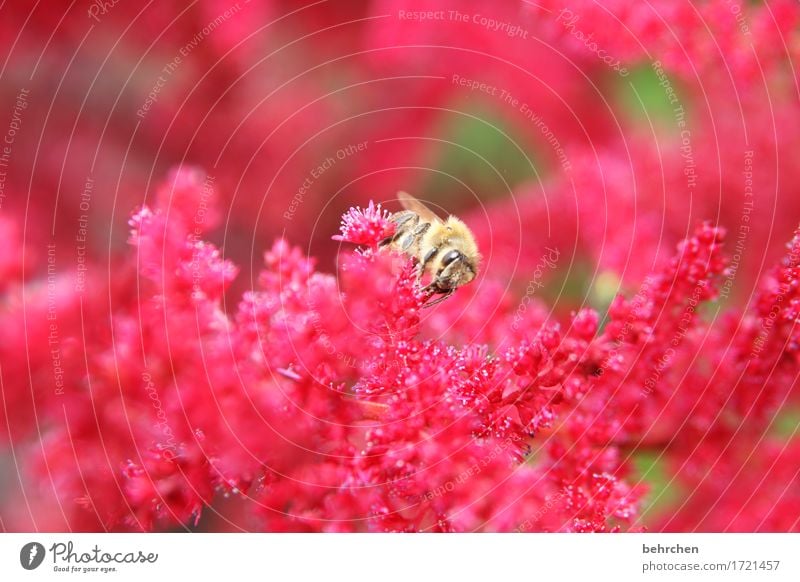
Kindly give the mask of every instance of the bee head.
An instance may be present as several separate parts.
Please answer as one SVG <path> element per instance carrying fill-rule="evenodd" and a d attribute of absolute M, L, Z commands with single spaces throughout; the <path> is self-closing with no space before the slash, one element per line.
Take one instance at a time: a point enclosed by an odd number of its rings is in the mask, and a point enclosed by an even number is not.
<path fill-rule="evenodd" d="M 434 285 L 439 291 L 444 292 L 452 290 L 473 280 L 475 276 L 475 268 L 461 251 L 454 249 L 444 252 L 439 263 L 439 268 L 436 273 Z"/>

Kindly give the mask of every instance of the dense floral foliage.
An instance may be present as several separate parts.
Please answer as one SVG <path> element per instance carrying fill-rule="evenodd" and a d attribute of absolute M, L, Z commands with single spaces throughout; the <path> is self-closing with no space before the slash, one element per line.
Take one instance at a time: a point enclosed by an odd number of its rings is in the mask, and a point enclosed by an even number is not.
<path fill-rule="evenodd" d="M 21 440 L 35 427 L 39 436 L 24 447 L 28 470 L 42 483 L 52 480 L 52 505 L 33 510 L 38 528 L 149 529 L 197 523 L 205 507 L 232 526 L 285 531 L 613 531 L 633 525 L 646 487 L 631 478 L 629 449 L 664 444 L 681 452 L 671 457 L 687 480 L 697 479 L 696 496 L 717 495 L 723 479 L 713 478 L 714 492 L 706 492 L 703 469 L 743 428 L 756 434 L 778 404 L 789 398 L 798 360 L 797 321 L 800 298 L 800 233 L 763 289 L 752 314 L 724 318 L 719 329 L 702 322 L 701 308 L 716 297 L 724 267 L 722 231 L 704 223 L 681 245 L 665 268 L 644 280 L 636 296 L 615 298 L 601 330 L 599 313 L 585 308 L 561 323 L 539 311 L 518 321 L 511 306 L 493 316 L 491 334 L 483 328 L 460 331 L 472 336 L 468 344 L 452 340 L 453 332 L 436 330 L 437 317 L 457 321 L 485 289 L 462 293 L 428 313 L 410 258 L 376 249 L 393 227 L 380 207 L 349 211 L 337 239 L 362 245 L 339 254 L 339 278 L 317 271 L 313 261 L 281 239 L 266 254 L 257 286 L 228 314 L 222 299 L 238 269 L 195 233 L 200 199 L 206 216 L 214 212 L 200 172 L 181 169 L 158 191 L 154 208 L 143 207 L 131 218 L 131 253 L 118 281 L 91 280 L 92 297 L 58 293 L 70 283 L 57 278 L 3 317 L 6 330 L 29 322 L 18 341 L 4 344 L 4 398 L 16 403 L 8 430 Z M 217 509 L 216 498 L 234 496 L 238 506 L 255 508 L 243 524 Z M 42 378 L 29 384 L 24 371 L 7 369 L 26 347 Z M 113 297 L 110 326 L 92 325 L 107 308 L 102 297 Z M 775 527 L 785 527 L 786 514 L 775 508 Z M 23 405 L 33 385 L 33 407 Z M 770 455 L 789 455 L 770 444 Z"/>
<path fill-rule="evenodd" d="M 0 529 L 62 531 L 635 531 L 800 531 L 800 457 L 798 379 L 800 372 L 800 168 L 794 159 L 800 145 L 800 4 L 792 0 L 695 2 L 410 0 L 328 2 L 199 0 L 142 7 L 130 2 L 0 6 L 0 43 L 7 54 L 0 94 L 9 121 L 0 155 L 0 401 Z M 381 249 L 398 190 L 407 190 L 460 217 L 473 229 L 485 260 L 479 278 L 436 306 L 416 282 L 413 259 Z"/>

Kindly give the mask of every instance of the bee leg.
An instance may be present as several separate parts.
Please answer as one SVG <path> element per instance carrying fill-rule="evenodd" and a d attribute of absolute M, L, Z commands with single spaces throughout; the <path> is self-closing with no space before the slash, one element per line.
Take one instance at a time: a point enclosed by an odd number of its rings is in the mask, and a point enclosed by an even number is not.
<path fill-rule="evenodd" d="M 423 258 L 423 260 L 420 264 L 420 269 L 423 270 L 427 267 L 428 263 L 438 254 L 439 248 L 437 247 L 432 247 L 426 254 Z"/>
<path fill-rule="evenodd" d="M 425 308 L 431 307 L 440 303 L 448 298 L 452 295 L 454 290 L 446 290 L 442 296 L 432 301 L 426 302 L 422 307 Z"/>
<path fill-rule="evenodd" d="M 422 258 L 422 260 L 417 263 L 417 281 L 419 282 L 424 274 L 426 268 L 430 261 L 435 257 L 439 249 L 436 247 L 432 247 Z"/>

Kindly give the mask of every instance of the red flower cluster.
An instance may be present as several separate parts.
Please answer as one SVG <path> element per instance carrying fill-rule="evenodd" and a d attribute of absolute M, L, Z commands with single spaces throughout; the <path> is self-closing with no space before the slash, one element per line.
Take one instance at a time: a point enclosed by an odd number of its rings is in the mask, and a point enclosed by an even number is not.
<path fill-rule="evenodd" d="M 0 528 L 75 530 L 451 531 L 799 530 L 798 382 L 800 367 L 800 166 L 798 1 L 592 1 L 382 0 L 331 2 L 200 0 L 104 6 L 50 3 L 3 5 L 0 42 L 8 56 L 0 96 L 10 114 L 0 157 L 0 401 Z M 413 260 L 378 247 L 393 232 L 387 208 L 399 188 L 457 213 L 473 230 L 485 260 L 478 278 L 435 307 L 417 285 Z M 177 165 L 163 185 L 151 183 Z"/>
<path fill-rule="evenodd" d="M 595 310 L 583 309 L 561 323 L 534 308 L 522 319 L 509 297 L 497 301 L 497 287 L 482 280 L 429 311 L 409 258 L 376 248 L 391 229 L 387 214 L 375 206 L 345 214 L 340 240 L 362 245 L 339 255 L 339 277 L 317 272 L 313 261 L 280 239 L 266 254 L 258 283 L 229 314 L 224 297 L 237 269 L 212 245 L 201 241 L 198 212 L 213 216 L 212 194 L 197 170 L 179 170 L 158 192 L 154 208 L 142 208 L 131 220 L 133 253 L 117 268 L 118 280 L 91 280 L 92 296 L 71 293 L 60 276 L 3 313 L 3 329 L 22 336 L 2 346 L 4 417 L 25 477 L 11 528 L 147 530 L 197 525 L 202 516 L 211 528 L 280 531 L 610 531 L 635 527 L 645 488 L 631 473 L 631 449 L 659 446 L 695 491 L 686 506 L 705 503 L 710 495 L 746 514 L 726 526 L 751 528 L 759 503 L 720 493 L 725 479 L 706 485 L 702 468 L 712 464 L 739 429 L 758 435 L 776 405 L 786 399 L 797 373 L 800 236 L 796 237 L 783 264 L 767 282 L 751 316 L 724 320 L 721 330 L 699 315 L 716 294 L 723 271 L 722 232 L 706 224 L 682 244 L 667 267 L 645 279 L 635 297 L 614 299 L 604 322 Z M 753 481 L 747 492 L 769 494 L 794 478 L 783 463 L 789 454 L 772 443 L 758 461 L 783 472 L 765 488 Z M 486 295 L 498 305 L 489 331 L 456 321 Z M 778 510 L 755 528 L 795 529 Z M 441 317 L 453 318 L 454 330 L 442 329 Z M 712 510 L 708 521 L 693 523 L 721 526 Z M 734 330 L 723 326 L 734 319 L 743 323 Z M 787 494 L 784 503 L 797 505 L 796 496 Z"/>

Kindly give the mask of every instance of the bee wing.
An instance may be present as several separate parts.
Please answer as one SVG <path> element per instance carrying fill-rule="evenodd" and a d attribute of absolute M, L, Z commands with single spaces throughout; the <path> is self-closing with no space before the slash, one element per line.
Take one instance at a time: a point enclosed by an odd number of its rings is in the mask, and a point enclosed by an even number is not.
<path fill-rule="evenodd" d="M 425 222 L 442 222 L 440 218 L 430 209 L 420 201 L 404 191 L 400 191 L 397 195 L 400 202 L 404 209 L 414 212 Z"/>

